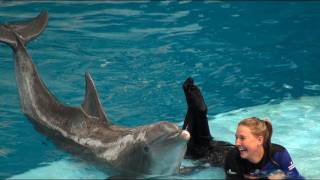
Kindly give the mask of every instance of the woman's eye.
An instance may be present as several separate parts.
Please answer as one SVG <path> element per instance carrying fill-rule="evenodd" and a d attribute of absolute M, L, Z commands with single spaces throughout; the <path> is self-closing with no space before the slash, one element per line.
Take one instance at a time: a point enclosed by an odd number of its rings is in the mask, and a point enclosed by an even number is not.
<path fill-rule="evenodd" d="M 242 136 L 238 137 L 240 136 L 235 136 L 235 138 L 241 140 L 239 141 L 243 141 L 247 138 Z"/>

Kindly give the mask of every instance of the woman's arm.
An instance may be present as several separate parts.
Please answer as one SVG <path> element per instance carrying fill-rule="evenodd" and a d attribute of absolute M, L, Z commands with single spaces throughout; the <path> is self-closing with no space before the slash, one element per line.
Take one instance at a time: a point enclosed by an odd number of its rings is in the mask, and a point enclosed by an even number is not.
<path fill-rule="evenodd" d="M 276 154 L 275 158 L 279 160 L 280 161 L 276 161 L 279 163 L 281 169 L 285 175 L 287 179 L 304 179 L 299 173 L 293 162 L 289 153 L 285 148 L 284 150 Z"/>

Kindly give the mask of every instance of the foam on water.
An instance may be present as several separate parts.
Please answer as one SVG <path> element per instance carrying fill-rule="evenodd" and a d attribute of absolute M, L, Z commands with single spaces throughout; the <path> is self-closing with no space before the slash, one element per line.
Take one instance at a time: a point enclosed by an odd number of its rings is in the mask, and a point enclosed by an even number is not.
<path fill-rule="evenodd" d="M 76 162 L 68 158 L 57 161 L 49 163 L 43 163 L 41 167 L 27 171 L 23 173 L 11 177 L 8 179 L 104 179 L 114 176 L 110 173 L 102 172 L 93 166 L 84 162 Z M 159 178 L 160 179 L 188 179 L 211 178 L 220 178 L 224 176 L 224 171 L 220 168 L 210 167 L 209 165 L 205 165 L 204 167 L 196 169 L 190 173 L 174 175 L 169 177 L 168 176 L 162 177 L 155 177 L 155 179 Z M 195 166 L 196 162 L 189 160 L 184 160 L 181 165 L 185 167 Z"/>

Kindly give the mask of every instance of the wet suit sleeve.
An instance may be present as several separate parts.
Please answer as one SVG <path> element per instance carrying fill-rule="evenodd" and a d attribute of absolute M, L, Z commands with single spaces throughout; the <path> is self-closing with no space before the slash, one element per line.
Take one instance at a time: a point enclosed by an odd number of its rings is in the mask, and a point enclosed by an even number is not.
<path fill-rule="evenodd" d="M 288 152 L 285 148 L 283 151 L 277 153 L 275 157 L 275 160 L 280 163 L 279 164 L 282 171 L 286 174 L 288 180 L 289 179 L 304 179 L 299 173 Z"/>

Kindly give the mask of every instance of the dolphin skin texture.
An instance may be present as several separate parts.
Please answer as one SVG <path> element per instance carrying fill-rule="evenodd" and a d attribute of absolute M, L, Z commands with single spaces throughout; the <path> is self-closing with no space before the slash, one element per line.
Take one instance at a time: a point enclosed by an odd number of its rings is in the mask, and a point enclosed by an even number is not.
<path fill-rule="evenodd" d="M 131 128 L 114 125 L 107 117 L 101 103 L 93 81 L 89 73 L 85 73 L 86 87 L 85 99 L 80 107 L 73 107 L 67 106 L 58 101 L 49 90 L 41 79 L 31 58 L 26 49 L 26 43 L 35 38 L 43 32 L 48 22 L 48 11 L 43 11 L 36 17 L 28 21 L 2 24 L 0 26 L 0 42 L 7 44 L 12 48 L 14 56 L 16 80 L 20 99 L 21 110 L 35 126 L 39 130 L 46 135 L 53 137 L 57 143 L 74 144 L 78 150 L 89 154 L 103 164 L 129 175 L 169 175 L 174 174 L 178 171 L 186 151 L 187 142 L 190 138 L 190 134 L 173 123 L 162 121 L 157 123 Z"/>
<path fill-rule="evenodd" d="M 209 163 L 213 166 L 222 167 L 226 156 L 229 151 L 235 147 L 228 142 L 224 141 L 220 141 L 214 140 L 211 135 L 208 123 L 207 112 L 207 107 L 204 101 L 204 99 L 199 88 L 194 84 L 194 80 L 190 77 L 184 81 L 183 87 L 188 107 L 185 119 L 182 128 L 190 132 L 191 137 L 187 145 L 186 158 L 191 159 L 196 159 L 202 161 L 200 162 Z"/>

